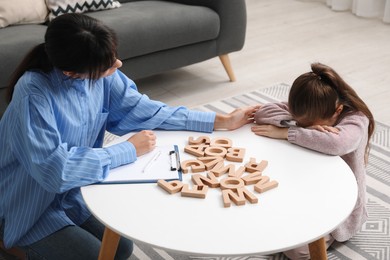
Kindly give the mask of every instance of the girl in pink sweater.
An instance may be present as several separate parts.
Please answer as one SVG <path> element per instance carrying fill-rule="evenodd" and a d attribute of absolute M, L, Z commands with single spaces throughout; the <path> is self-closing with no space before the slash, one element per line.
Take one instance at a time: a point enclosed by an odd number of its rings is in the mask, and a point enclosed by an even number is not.
<path fill-rule="evenodd" d="M 271 103 L 261 106 L 255 115 L 255 120 L 258 125 L 252 127 L 252 131 L 257 135 L 280 139 L 285 139 L 294 144 L 327 154 L 340 156 L 350 167 L 355 175 L 358 187 L 358 198 L 354 210 L 346 220 L 325 238 L 328 248 L 334 240 L 343 242 L 355 235 L 367 218 L 365 191 L 365 167 L 368 160 L 369 141 L 374 129 L 375 122 L 372 114 L 367 106 L 357 94 L 331 67 L 315 62 L 311 67 L 312 71 L 303 74 L 294 81 L 289 94 L 288 103 Z M 309 253 L 308 246 L 306 245 L 283 253 L 291 259 L 309 259 Z"/>

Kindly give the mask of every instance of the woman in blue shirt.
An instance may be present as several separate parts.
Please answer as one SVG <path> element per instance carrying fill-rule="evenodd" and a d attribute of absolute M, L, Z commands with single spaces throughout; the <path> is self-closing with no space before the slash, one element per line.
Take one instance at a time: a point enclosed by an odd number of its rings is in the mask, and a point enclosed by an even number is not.
<path fill-rule="evenodd" d="M 182 130 L 210 132 L 216 129 L 236 129 L 249 122 L 253 122 L 253 114 L 258 107 L 240 108 L 225 116 L 209 112 L 191 111 L 184 107 L 170 107 L 160 102 L 151 100 L 137 91 L 136 86 L 129 78 L 118 70 L 122 64 L 116 57 L 117 40 L 113 31 L 95 19 L 81 14 L 66 14 L 55 19 L 49 24 L 45 37 L 45 43 L 36 46 L 26 57 L 16 71 L 10 85 L 10 103 L 0 123 L 0 235 L 6 247 L 19 246 L 24 250 L 30 259 L 97 259 L 104 228 L 89 212 L 81 196 L 80 187 L 101 181 L 108 175 L 110 169 L 133 162 L 141 155 L 151 151 L 155 147 L 156 137 L 151 129 Z M 133 130 L 137 132 L 125 142 L 102 149 L 105 130 L 120 136 Z M 132 241 L 122 238 L 115 258 L 122 259 L 129 257 L 132 251 Z"/>

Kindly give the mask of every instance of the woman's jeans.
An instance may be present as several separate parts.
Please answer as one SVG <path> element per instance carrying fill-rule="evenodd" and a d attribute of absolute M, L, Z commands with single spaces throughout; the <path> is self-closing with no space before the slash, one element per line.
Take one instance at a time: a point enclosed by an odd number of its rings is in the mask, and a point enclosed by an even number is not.
<path fill-rule="evenodd" d="M 49 260 L 53 259 L 60 260 L 79 260 L 89 260 L 87 259 L 98 260 L 99 251 L 101 246 L 101 242 L 105 228 L 95 217 L 92 216 L 80 226 L 67 226 L 60 230 L 28 246 L 18 247 L 25 251 L 29 260 L 41 260 L 45 259 Z M 131 240 L 121 237 L 116 254 L 115 259 L 125 259 L 129 258 L 133 250 L 133 243 Z M 0 226 L 0 236 L 2 239 L 3 233 Z"/>

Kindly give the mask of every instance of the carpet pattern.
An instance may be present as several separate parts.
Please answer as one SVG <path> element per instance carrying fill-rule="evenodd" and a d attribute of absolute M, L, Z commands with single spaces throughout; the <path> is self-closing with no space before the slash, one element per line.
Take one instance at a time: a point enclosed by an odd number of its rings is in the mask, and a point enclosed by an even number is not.
<path fill-rule="evenodd" d="M 386 260 L 390 259 L 390 181 L 390 126 L 376 122 L 376 130 L 371 141 L 371 149 L 369 163 L 367 167 L 367 197 L 368 219 L 357 234 L 351 239 L 344 243 L 335 242 L 328 251 L 328 260 L 361 260 L 365 259 L 372 260 Z M 195 108 L 202 111 L 212 111 L 220 113 L 227 113 L 239 107 L 255 104 L 287 100 L 289 89 L 289 85 L 282 83 L 270 87 L 224 99 L 209 103 Z M 256 259 L 273 260 L 285 260 L 287 259 L 282 253 L 266 256 L 253 255 L 251 256 L 225 256 L 221 257 L 211 256 L 193 256 L 172 252 L 150 247 L 146 244 L 137 242 L 130 260 L 191 260 L 195 259 L 202 260 L 252 260 Z M 0 251 L 0 260 L 9 259 L 14 258 L 2 258 Z"/>

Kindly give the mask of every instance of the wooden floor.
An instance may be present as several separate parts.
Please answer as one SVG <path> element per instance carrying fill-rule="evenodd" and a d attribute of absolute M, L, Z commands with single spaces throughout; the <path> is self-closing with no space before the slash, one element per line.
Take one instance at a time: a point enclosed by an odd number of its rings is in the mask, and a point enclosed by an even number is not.
<path fill-rule="evenodd" d="M 380 19 L 369 19 L 359 18 L 348 12 L 332 12 L 322 1 L 274 0 L 247 0 L 248 20 L 246 42 L 243 50 L 230 54 L 231 62 L 238 81 L 231 84 L 218 58 L 137 81 L 139 90 L 154 99 L 160 100 L 171 105 L 184 105 L 192 107 L 215 100 L 245 92 L 262 88 L 281 82 L 291 84 L 296 77 L 310 69 L 310 62 L 321 62 L 334 68 L 358 93 L 368 105 L 377 121 L 390 125 L 390 25 L 385 25 Z"/>

